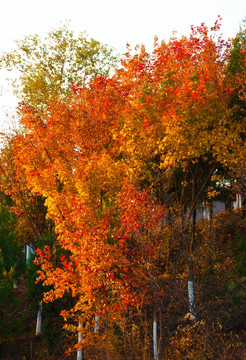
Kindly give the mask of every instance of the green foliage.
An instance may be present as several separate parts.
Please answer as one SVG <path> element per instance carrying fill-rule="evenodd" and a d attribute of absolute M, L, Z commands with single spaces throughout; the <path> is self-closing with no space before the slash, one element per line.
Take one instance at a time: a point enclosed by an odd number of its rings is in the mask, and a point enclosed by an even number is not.
<path fill-rule="evenodd" d="M 99 76 L 107 76 L 117 64 L 118 60 L 113 49 L 95 40 L 88 37 L 85 33 L 81 33 L 76 37 L 73 31 L 69 29 L 68 23 L 58 28 L 50 31 L 47 35 L 44 40 L 37 35 L 26 36 L 23 40 L 16 41 L 17 49 L 9 53 L 4 53 L 0 59 L 0 67 L 10 70 L 14 69 L 19 71 L 20 76 L 12 82 L 16 93 L 20 99 L 34 106 L 45 104 L 60 95 L 68 96 L 72 91 L 73 85 L 76 92 L 76 87 L 89 82 L 90 79 Z"/>
<path fill-rule="evenodd" d="M 14 228 L 16 221 L 11 213 L 7 209 L 6 201 L 2 197 L 0 205 L 0 338 L 11 335 L 19 330 L 21 319 L 17 320 L 8 315 L 12 311 L 16 311 L 19 303 L 17 298 L 13 295 L 13 288 L 14 284 L 23 273 L 24 271 L 24 256 L 21 248 L 16 241 Z"/>
<path fill-rule="evenodd" d="M 246 115 L 246 103 L 245 99 L 242 95 L 242 91 L 246 68 L 245 64 L 246 48 L 246 27 L 242 26 L 240 30 L 232 42 L 232 48 L 230 53 L 230 57 L 228 65 L 228 72 L 232 82 L 236 82 L 236 88 L 231 95 L 231 99 L 229 105 L 233 110 L 234 118 L 238 121 L 243 121 Z"/>
<path fill-rule="evenodd" d="M 242 26 L 240 30 L 232 41 L 232 45 L 230 61 L 228 66 L 228 70 L 235 75 L 235 74 L 239 73 L 244 70 L 245 66 L 244 59 L 244 51 L 246 48 L 246 27 Z"/>
<path fill-rule="evenodd" d="M 14 280 L 13 277 L 14 269 L 12 268 L 7 272 L 2 252 L 0 251 L 0 339 L 8 335 L 13 334 L 17 326 L 17 324 L 14 319 L 10 317 L 8 312 L 11 311 L 16 310 L 18 306 L 18 300 L 14 296 L 12 292 Z"/>
<path fill-rule="evenodd" d="M 0 250 L 2 255 L 2 259 L 6 271 L 10 272 L 11 270 L 13 279 L 17 280 L 20 274 L 23 273 L 24 267 L 24 255 L 21 247 L 19 243 L 17 243 L 16 238 L 15 230 L 16 220 L 13 215 L 8 211 L 6 201 L 2 198 L 0 205 Z"/>
<path fill-rule="evenodd" d="M 235 257 L 235 261 L 237 265 L 237 269 L 240 276 L 246 277 L 246 237 L 245 235 L 243 236 L 237 233 L 239 251 L 237 255 Z"/>
<path fill-rule="evenodd" d="M 230 291 L 234 303 L 237 304 L 240 302 L 245 304 L 246 298 L 246 238 L 245 234 L 243 235 L 236 233 L 236 237 L 238 241 L 235 247 L 234 251 L 234 255 L 233 257 L 236 265 L 235 268 L 233 275 L 233 280 L 231 284 L 230 285 Z M 245 309 L 246 311 L 246 307 L 245 305 Z"/>

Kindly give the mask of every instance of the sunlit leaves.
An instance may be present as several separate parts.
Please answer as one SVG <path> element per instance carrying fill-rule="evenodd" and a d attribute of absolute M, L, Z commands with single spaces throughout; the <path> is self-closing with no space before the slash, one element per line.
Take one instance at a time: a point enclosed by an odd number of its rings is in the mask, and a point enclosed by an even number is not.
<path fill-rule="evenodd" d="M 50 83 L 45 85 L 42 76 L 35 72 L 38 89 L 33 91 L 36 97 L 43 93 L 45 100 L 30 99 L 26 89 L 24 98 L 29 101 L 19 105 L 19 112 L 24 131 L 13 139 L 13 163 L 17 173 L 17 180 L 22 176 L 27 190 L 45 199 L 47 218 L 52 220 L 57 237 L 56 246 L 37 251 L 37 262 L 41 267 L 39 279 L 52 288 L 44 296 L 45 301 L 52 301 L 69 293 L 74 299 L 74 307 L 63 313 L 64 317 L 86 322 L 92 324 L 95 314 L 109 314 L 112 320 L 128 309 L 138 308 L 144 304 L 162 303 L 166 292 L 157 277 L 169 278 L 169 264 L 189 253 L 189 261 L 194 258 L 192 251 L 195 235 L 195 220 L 192 235 L 190 220 L 198 204 L 209 202 L 218 194 L 218 182 L 222 182 L 229 167 L 238 167 L 244 155 L 241 124 L 234 122 L 228 103 L 235 85 L 227 73 L 229 44 L 216 35 L 219 27 L 217 22 L 210 32 L 204 24 L 192 30 L 190 37 L 172 38 L 168 43 L 155 41 L 153 53 L 148 54 L 144 46 L 137 47 L 133 53 L 129 48 L 122 60 L 122 65 L 111 78 L 105 76 L 104 65 L 100 76 L 96 71 L 101 51 L 93 41 L 86 45 L 85 58 L 77 60 L 74 72 L 69 66 L 74 64 L 70 58 L 65 78 L 59 78 L 56 72 L 60 65 L 68 60 L 62 57 L 77 53 L 65 46 L 78 46 L 77 42 L 68 42 L 61 32 L 53 33 L 55 65 L 49 64 L 47 71 L 52 71 L 56 88 Z M 37 104 L 46 103 L 42 110 Z M 188 265 L 182 276 L 187 276 Z M 84 67 L 89 60 L 91 67 Z M 24 49 L 27 55 L 32 50 Z M 171 252 L 176 253 L 171 261 Z"/>
<path fill-rule="evenodd" d="M 16 41 L 17 49 L 9 53 L 3 54 L 0 60 L 0 66 L 5 68 L 18 70 L 20 74 L 18 81 L 14 81 L 13 84 L 17 94 L 21 99 L 35 106 L 39 106 L 55 99 L 59 95 L 68 96 L 75 85 L 70 84 L 78 84 L 82 85 L 89 82 L 91 78 L 108 75 L 117 63 L 117 58 L 112 49 L 87 36 L 87 34 L 82 33 L 77 36 L 70 30 L 67 23 L 59 28 L 50 31 L 43 40 L 37 35 L 26 36 L 23 40 Z"/>

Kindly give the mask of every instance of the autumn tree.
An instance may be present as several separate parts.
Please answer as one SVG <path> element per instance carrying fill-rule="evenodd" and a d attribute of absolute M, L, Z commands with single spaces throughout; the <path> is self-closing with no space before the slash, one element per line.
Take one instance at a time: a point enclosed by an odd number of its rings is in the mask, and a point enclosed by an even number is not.
<path fill-rule="evenodd" d="M 125 168 L 121 164 L 114 163 L 113 158 L 117 158 L 117 146 L 114 147 L 113 132 L 116 126 L 115 117 L 122 101 L 122 97 L 117 90 L 115 82 L 100 78 L 91 84 L 91 90 L 85 87 L 78 93 L 74 91 L 73 96 L 67 104 L 58 101 L 50 106 L 48 114 L 42 116 L 32 107 L 22 105 L 23 124 L 30 130 L 25 136 L 19 135 L 15 140 L 15 150 L 16 156 L 15 160 L 23 169 L 29 188 L 33 193 L 37 193 L 46 198 L 46 204 L 48 211 L 48 215 L 54 223 L 57 234 L 62 236 L 61 244 L 65 254 L 70 251 L 66 246 L 74 246 L 77 241 L 74 236 L 81 238 L 81 231 L 89 226 L 88 222 L 95 222 L 99 216 L 103 216 L 104 207 L 107 202 L 106 197 L 111 197 L 120 186 L 119 178 L 123 178 Z M 78 225 L 72 225 L 72 221 L 69 217 L 70 213 L 77 216 Z M 84 212 L 88 214 L 88 219 L 83 219 L 80 214 L 82 210 L 81 206 L 85 208 Z M 93 265 L 93 258 L 90 258 L 89 249 L 85 246 L 87 252 L 88 260 Z M 94 229 L 101 227 L 97 224 L 89 231 L 100 231 Z M 26 161 L 25 157 L 27 153 L 31 156 Z M 90 216 L 96 216 L 95 220 L 90 219 Z M 102 262 L 108 261 L 106 255 Z M 78 226 L 79 231 L 72 230 Z M 74 241 L 67 240 L 72 236 Z M 91 236 L 87 239 L 90 245 Z M 54 279 L 57 272 L 53 271 Z M 102 234 L 106 231 L 101 228 Z M 78 206 L 78 212 L 74 211 Z M 91 242 L 93 246 L 92 252 L 95 244 Z"/>
<path fill-rule="evenodd" d="M 19 76 L 11 82 L 15 91 L 20 100 L 34 106 L 40 106 L 40 104 L 45 104 L 60 95 L 66 96 L 72 92 L 72 88 L 78 84 L 82 85 L 88 82 L 90 78 L 94 78 L 99 75 L 104 77 L 110 73 L 117 63 L 117 57 L 114 53 L 113 49 L 96 41 L 88 37 L 86 33 L 81 33 L 76 36 L 72 30 L 70 30 L 68 24 L 65 24 L 59 28 L 51 30 L 43 40 L 37 35 L 26 36 L 23 40 L 16 41 L 16 49 L 11 52 L 2 54 L 0 61 L 0 67 L 10 70 L 18 70 Z"/>
<path fill-rule="evenodd" d="M 152 258 L 159 243 L 156 234 L 162 230 L 157 224 L 164 212 L 153 202 L 148 203 L 148 196 L 137 192 L 122 190 L 129 176 L 128 169 L 121 156 L 119 134 L 121 110 L 126 104 L 129 86 L 119 86 L 118 79 L 108 79 L 99 77 L 90 83 L 90 87 L 85 86 L 74 90 L 68 102 L 58 100 L 50 104 L 47 112 L 41 113 L 31 106 L 21 105 L 22 125 L 28 130 L 25 136 L 19 134 L 14 141 L 15 156 L 14 161 L 22 170 L 29 190 L 46 198 L 47 215 L 54 223 L 59 245 L 62 250 L 59 260 L 54 253 L 55 248 L 45 246 L 43 251 L 39 251 L 39 262 L 42 267 L 41 277 L 45 285 L 53 285 L 54 289 L 45 295 L 45 300 L 50 301 L 64 296 L 65 293 L 70 293 L 77 301 L 72 311 L 62 313 L 66 319 L 71 314 L 84 323 L 88 320 L 91 325 L 94 320 L 93 314 L 105 312 L 109 313 L 110 318 L 114 318 L 120 310 L 132 306 L 136 306 L 149 297 L 155 299 L 161 308 L 161 291 L 156 284 L 158 271 L 157 264 L 151 271 L 148 259 Z M 126 201 L 124 209 L 122 202 L 125 197 Z M 129 251 L 123 243 L 128 243 Z"/>
<path fill-rule="evenodd" d="M 217 21 L 210 31 L 204 24 L 191 30 L 191 36 L 179 39 L 173 36 L 168 43 L 155 41 L 153 53 L 148 55 L 144 46 L 135 48 L 135 53 L 129 49 L 122 61 L 122 65 L 111 78 L 104 76 L 73 82 L 63 91 L 62 85 L 57 92 L 48 86 L 44 98 L 35 99 L 25 93 L 26 101 L 19 106 L 19 113 L 24 131 L 16 135 L 12 145 L 13 153 L 12 161 L 23 178 L 29 192 L 44 199 L 48 218 L 54 225 L 57 241 L 37 250 L 37 262 L 41 267 L 39 279 L 52 288 L 44 296 L 44 301 L 52 301 L 68 294 L 75 300 L 73 306 L 61 313 L 67 321 L 67 328 L 83 333 L 82 346 L 96 339 L 107 338 L 111 325 L 112 335 L 116 327 L 124 330 L 124 314 L 154 311 L 154 333 L 157 334 L 156 309 L 159 314 L 159 353 L 156 338 L 153 345 L 155 359 L 160 359 L 163 340 L 164 299 L 172 282 L 177 283 L 177 278 L 188 281 L 188 318 L 195 320 L 194 276 L 198 242 L 196 219 L 196 207 L 203 202 L 210 202 L 224 184 L 229 169 L 239 169 L 244 163 L 245 148 L 242 137 L 243 123 L 235 121 L 232 110 L 228 105 L 235 87 L 227 73 L 230 45 L 218 35 L 219 25 Z M 99 322 L 101 334 L 92 330 Z M 39 104 L 45 104 L 41 112 Z M 187 311 L 182 309 L 183 318 Z"/>
<path fill-rule="evenodd" d="M 229 61 L 227 69 L 227 75 L 232 83 L 233 83 L 234 89 L 231 95 L 229 105 L 232 109 L 233 113 L 233 118 L 239 129 L 241 138 L 242 146 L 245 147 L 245 141 L 246 137 L 245 130 L 246 108 L 246 93 L 245 89 L 246 67 L 245 58 L 246 60 L 246 31 L 245 26 L 242 25 L 238 33 L 232 42 L 232 47 L 230 53 Z M 245 217 L 246 206 L 245 197 L 246 199 L 245 186 L 245 179 L 246 175 L 245 170 L 245 154 L 243 151 L 240 160 L 240 166 L 232 169 L 231 180 L 232 186 L 235 192 L 240 196 L 242 201 L 242 205 L 244 208 L 244 215 Z"/>
<path fill-rule="evenodd" d="M 55 30 L 51 30 L 44 39 L 40 39 L 37 35 L 27 36 L 22 40 L 16 41 L 17 49 L 9 53 L 2 54 L 0 64 L 1 67 L 5 67 L 9 70 L 19 70 L 20 76 L 12 84 L 20 100 L 38 110 L 45 109 L 44 105 L 60 96 L 69 98 L 77 92 L 78 86 L 89 82 L 89 78 L 94 78 L 98 75 L 107 75 L 113 69 L 117 62 L 117 58 L 114 54 L 113 49 L 94 40 L 89 38 L 85 33 L 81 33 L 76 37 L 73 31 L 69 29 L 68 23 Z M 19 220 L 24 216 L 23 228 L 30 229 L 35 238 L 44 236 L 44 231 L 43 226 L 45 221 L 45 207 L 43 206 L 44 200 L 35 194 L 31 195 L 27 187 L 25 175 L 18 165 L 18 161 L 15 162 L 12 157 L 12 139 L 6 135 L 5 147 L 1 152 L 1 182 L 3 191 L 14 198 L 13 203 Z M 39 219 L 35 218 L 39 213 Z M 51 229 L 51 223 L 49 222 L 50 231 Z M 28 131 L 27 127 L 24 131 Z M 21 220 L 17 223 L 21 224 Z"/>
<path fill-rule="evenodd" d="M 76 93 L 79 85 L 87 84 L 92 77 L 108 75 L 117 63 L 117 57 L 112 49 L 88 37 L 84 32 L 76 37 L 67 24 L 55 30 L 50 31 L 44 39 L 40 39 L 38 35 L 27 36 L 22 40 L 16 42 L 16 50 L 1 55 L 0 67 L 18 71 L 19 77 L 12 82 L 15 92 L 19 99 L 39 111 L 44 111 L 48 103 L 59 97 L 67 98 Z M 53 231 L 53 224 L 51 220 L 45 220 L 46 208 L 44 204 L 44 198 L 35 192 L 31 193 L 26 180 L 24 172 L 19 165 L 18 161 L 12 157 L 12 139 L 7 139 L 6 146 L 1 152 L 1 187 L 5 194 L 9 194 L 13 201 L 12 211 L 17 214 L 18 235 L 27 246 L 27 250 L 36 248 L 39 239 L 44 237 L 48 239 Z M 51 237 L 55 241 L 54 233 Z"/>
<path fill-rule="evenodd" d="M 231 111 L 228 105 L 233 86 L 226 75 L 230 45 L 218 35 L 219 25 L 217 21 L 211 31 L 203 24 L 199 27 L 193 28 L 189 37 L 173 38 L 167 43 L 156 41 L 154 50 L 152 54 L 148 54 L 143 46 L 136 49 L 135 54 L 128 52 L 123 60 L 122 67 L 118 72 L 119 79 L 130 86 L 129 101 L 123 116 L 124 122 L 120 132 L 122 139 L 122 153 L 132 173 L 138 178 L 138 182 L 153 188 L 161 199 L 167 204 L 170 209 L 183 216 L 188 213 L 188 221 L 181 222 L 183 229 L 183 240 L 186 248 L 189 271 L 189 284 L 193 289 L 193 261 L 196 244 L 195 234 L 196 212 L 197 205 L 205 201 L 210 201 L 224 183 L 224 175 L 228 168 L 242 166 L 245 150 L 244 144 L 241 137 L 242 125 L 234 122 Z M 191 313 L 193 306 L 193 299 L 190 303 Z"/>

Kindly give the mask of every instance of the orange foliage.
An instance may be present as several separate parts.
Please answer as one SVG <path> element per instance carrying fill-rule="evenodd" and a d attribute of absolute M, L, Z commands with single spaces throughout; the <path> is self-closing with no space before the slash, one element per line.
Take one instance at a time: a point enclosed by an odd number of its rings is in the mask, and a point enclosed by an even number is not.
<path fill-rule="evenodd" d="M 148 55 L 143 45 L 132 55 L 129 50 L 122 61 L 122 66 L 112 78 L 99 77 L 82 87 L 72 84 L 72 93 L 68 99 L 59 98 L 40 111 L 23 103 L 19 110 L 25 133 L 16 136 L 13 143 L 14 163 L 24 177 L 28 190 L 44 198 L 48 217 L 53 221 L 58 243 L 63 251 L 63 255 L 54 261 L 54 249 L 46 247 L 37 251 L 36 263 L 41 265 L 39 280 L 53 288 L 44 295 L 44 301 L 52 301 L 69 292 L 75 300 L 75 305 L 71 311 L 62 311 L 64 318 L 71 316 L 77 320 L 93 322 L 92 315 L 106 313 L 115 318 L 126 309 L 158 301 L 160 305 L 165 295 L 157 279 L 163 269 L 160 261 L 163 243 L 163 221 L 165 207 L 139 185 L 146 181 L 153 186 L 155 170 L 164 169 L 167 173 L 179 168 L 187 170 L 188 165 L 198 163 L 198 159 L 214 159 L 207 162 L 211 167 L 210 177 L 215 167 L 214 163 L 229 166 L 236 163 L 237 152 L 241 150 L 240 131 L 231 120 L 231 114 L 228 108 L 228 100 L 233 89 L 224 72 L 227 61 L 229 45 L 220 38 L 210 34 L 205 25 L 193 29 L 190 37 L 173 38 L 167 43 L 156 41 L 153 53 Z M 216 22 L 213 32 L 220 28 Z M 195 204 L 197 199 L 194 194 L 192 200 Z"/>

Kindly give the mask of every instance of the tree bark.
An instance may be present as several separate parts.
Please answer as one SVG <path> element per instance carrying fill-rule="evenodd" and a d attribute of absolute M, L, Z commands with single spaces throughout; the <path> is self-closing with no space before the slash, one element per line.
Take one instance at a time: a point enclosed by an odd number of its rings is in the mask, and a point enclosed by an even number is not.
<path fill-rule="evenodd" d="M 39 305 L 37 316 L 36 329 L 36 336 L 37 336 L 41 335 L 42 321 L 42 303 L 40 300 Z"/>
<path fill-rule="evenodd" d="M 193 265 L 191 260 L 189 260 L 189 268 L 188 285 L 188 292 L 189 308 L 190 318 L 191 320 L 195 320 L 196 318 L 195 308 L 194 293 L 194 280 Z"/>
<path fill-rule="evenodd" d="M 82 334 L 81 332 L 82 324 L 83 323 L 79 322 L 78 329 L 79 329 L 78 334 L 78 342 L 79 344 L 82 340 Z M 82 347 L 79 347 L 77 351 L 77 360 L 82 360 Z"/>
<path fill-rule="evenodd" d="M 96 314 L 95 315 L 95 320 L 94 333 L 99 333 L 100 327 L 99 328 L 100 315 Z"/>
<path fill-rule="evenodd" d="M 154 360 L 158 360 L 158 348 L 157 331 L 157 319 L 156 304 L 154 304 L 153 315 L 153 348 L 154 356 Z"/>

